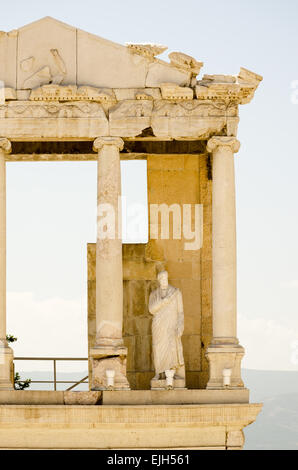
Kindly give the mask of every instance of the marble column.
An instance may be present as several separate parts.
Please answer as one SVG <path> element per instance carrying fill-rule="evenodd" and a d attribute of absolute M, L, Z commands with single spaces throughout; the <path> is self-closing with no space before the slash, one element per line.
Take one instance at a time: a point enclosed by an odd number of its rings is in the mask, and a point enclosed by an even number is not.
<path fill-rule="evenodd" d="M 124 144 L 122 138 L 112 137 L 99 137 L 94 142 L 93 149 L 98 152 L 98 185 L 97 208 L 96 274 L 96 342 L 90 353 L 92 360 L 92 389 L 97 390 L 107 389 L 107 377 L 106 370 L 115 370 L 114 389 L 128 389 L 129 385 L 126 376 L 126 362 L 127 350 L 123 344 L 122 330 L 123 324 L 123 281 L 122 258 L 121 213 L 121 188 L 120 153 Z"/>
<path fill-rule="evenodd" d="M 6 170 L 5 155 L 11 152 L 11 142 L 5 138 L 0 138 L 0 390 L 13 390 L 12 376 L 13 352 L 6 340 L 6 261 Z"/>
<path fill-rule="evenodd" d="M 207 388 L 224 388 L 223 379 L 223 369 L 231 369 L 231 388 L 243 388 L 241 377 L 241 360 L 244 354 L 244 350 L 239 344 L 237 337 L 237 282 L 236 259 L 236 220 L 235 195 L 234 153 L 238 152 L 241 143 L 234 137 L 214 136 L 208 141 L 207 148 L 208 152 L 212 153 L 212 283 L 213 337 L 206 354 L 209 361 L 210 373 Z"/>

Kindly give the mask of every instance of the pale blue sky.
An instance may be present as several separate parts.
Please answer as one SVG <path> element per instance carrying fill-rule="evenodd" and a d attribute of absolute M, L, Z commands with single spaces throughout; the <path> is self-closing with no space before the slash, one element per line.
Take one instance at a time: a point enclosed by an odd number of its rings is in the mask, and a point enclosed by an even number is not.
<path fill-rule="evenodd" d="M 239 139 L 242 147 L 236 158 L 236 170 L 238 234 L 239 339 L 249 351 L 244 363 L 247 367 L 296 370 L 298 366 L 291 361 L 291 342 L 298 339 L 298 252 L 297 248 L 298 232 L 297 208 L 298 192 L 297 176 L 298 172 L 298 106 L 291 102 L 291 82 L 298 79 L 298 3 L 292 0 L 215 0 L 211 2 L 191 0 L 186 3 L 174 0 L 142 2 L 129 0 L 121 1 L 63 0 L 50 2 L 1 0 L 0 29 L 7 31 L 48 15 L 85 30 L 119 43 L 149 41 L 166 44 L 170 51 L 176 50 L 185 52 L 204 62 L 203 73 L 237 74 L 241 65 L 265 77 L 251 103 L 240 107 Z M 49 302 L 55 297 L 69 303 L 69 313 L 77 300 L 77 321 L 82 321 L 85 307 L 78 307 L 86 291 L 86 242 L 94 241 L 95 221 L 96 168 L 94 163 L 60 164 L 8 164 L 8 289 L 10 293 L 8 307 L 8 324 L 19 336 L 18 354 L 46 354 L 37 349 L 50 349 L 39 342 L 33 348 L 30 334 L 27 330 L 30 314 L 37 302 Z M 75 354 L 79 328 L 62 348 L 62 340 L 57 339 L 57 347 L 61 353 Z M 72 313 L 64 317 L 62 310 L 56 335 L 60 338 Z M 25 305 L 21 296 L 30 293 L 32 305 L 27 302 L 24 313 L 16 313 L 17 305 Z M 85 343 L 80 350 L 84 353 Z"/>

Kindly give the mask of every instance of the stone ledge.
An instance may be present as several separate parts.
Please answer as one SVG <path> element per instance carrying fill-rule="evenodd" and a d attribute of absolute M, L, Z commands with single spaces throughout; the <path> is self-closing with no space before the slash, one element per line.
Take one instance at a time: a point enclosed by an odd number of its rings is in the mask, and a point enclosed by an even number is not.
<path fill-rule="evenodd" d="M 100 391 L 83 391 L 79 392 L 73 391 L 36 391 L 32 390 L 16 391 L 18 390 L 6 391 L 1 390 L 0 393 L 0 405 L 73 405 L 91 405 L 100 404 L 102 396 Z"/>
<path fill-rule="evenodd" d="M 242 434 L 242 428 L 254 422 L 262 407 L 261 404 L 228 404 L 224 405 L 188 405 L 124 406 L 97 406 L 71 405 L 67 406 L 43 405 L 0 405 L 0 449 L 135 449 L 214 448 L 229 448 L 227 443 L 230 435 L 229 443 L 231 447 L 236 445 L 239 449 L 243 446 L 239 438 Z"/>
<path fill-rule="evenodd" d="M 27 390 L 22 391 L 14 390 L 12 391 L 0 391 L 0 405 L 64 405 L 64 391 L 35 391 Z"/>
<path fill-rule="evenodd" d="M 131 406 L 136 405 L 165 405 L 220 404 L 249 404 L 249 389 L 242 389 L 240 390 L 165 390 L 160 391 L 150 390 L 132 390 L 114 391 L 92 392 L 84 391 L 80 392 L 54 391 L 0 391 L 0 405 L 96 405 L 127 405 Z"/>
<path fill-rule="evenodd" d="M 165 404 L 169 405 L 204 404 L 224 404 L 249 403 L 249 389 L 243 389 L 241 390 L 161 390 L 142 390 L 120 391 L 103 391 L 102 402 L 103 405 L 161 405 Z"/>
<path fill-rule="evenodd" d="M 245 426 L 253 422 L 262 408 L 262 404 L 217 404 L 209 405 L 202 405 L 102 405 L 102 406 L 90 405 L 0 405 L 0 427 L 5 424 L 10 423 L 26 425 L 31 423 L 38 424 L 46 423 L 56 425 L 66 424 L 80 425 L 89 424 L 96 425 L 112 423 L 122 424 L 135 423 L 143 424 L 148 423 L 152 424 L 173 423 L 198 423 L 206 425 L 236 425 L 241 424 Z"/>

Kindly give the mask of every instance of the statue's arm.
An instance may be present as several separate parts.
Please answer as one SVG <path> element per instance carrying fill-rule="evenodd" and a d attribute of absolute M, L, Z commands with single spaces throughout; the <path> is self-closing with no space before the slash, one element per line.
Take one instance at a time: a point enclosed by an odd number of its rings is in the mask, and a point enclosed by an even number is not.
<path fill-rule="evenodd" d="M 150 314 L 155 315 L 160 309 L 162 305 L 162 299 L 160 300 L 158 300 L 156 294 L 155 296 L 154 292 L 150 294 L 149 301 L 149 310 Z"/>
<path fill-rule="evenodd" d="M 172 298 L 171 296 L 163 298 L 157 298 L 157 297 L 154 292 L 152 292 L 149 297 L 149 312 L 153 315 L 157 313 L 160 309 L 170 302 Z"/>

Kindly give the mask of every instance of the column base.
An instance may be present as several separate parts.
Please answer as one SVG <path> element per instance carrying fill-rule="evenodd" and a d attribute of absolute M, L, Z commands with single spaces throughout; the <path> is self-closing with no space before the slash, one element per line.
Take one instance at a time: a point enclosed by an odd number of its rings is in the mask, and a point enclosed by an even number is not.
<path fill-rule="evenodd" d="M 206 352 L 206 357 L 209 363 L 209 379 L 206 389 L 235 389 L 244 388 L 244 384 L 241 377 L 241 361 L 245 352 L 244 348 L 235 342 L 234 345 L 225 343 L 220 344 L 218 338 L 215 343 L 211 343 Z M 224 369 L 230 369 L 230 385 L 224 385 L 223 373 Z"/>
<path fill-rule="evenodd" d="M 13 375 L 13 350 L 6 344 L 0 346 L 0 390 L 14 390 Z"/>
<path fill-rule="evenodd" d="M 90 350 L 91 361 L 92 365 L 92 373 L 91 390 L 130 390 L 130 386 L 126 376 L 126 366 L 127 348 L 125 347 L 96 346 Z M 113 386 L 108 386 L 106 371 L 112 369 L 115 373 Z"/>

